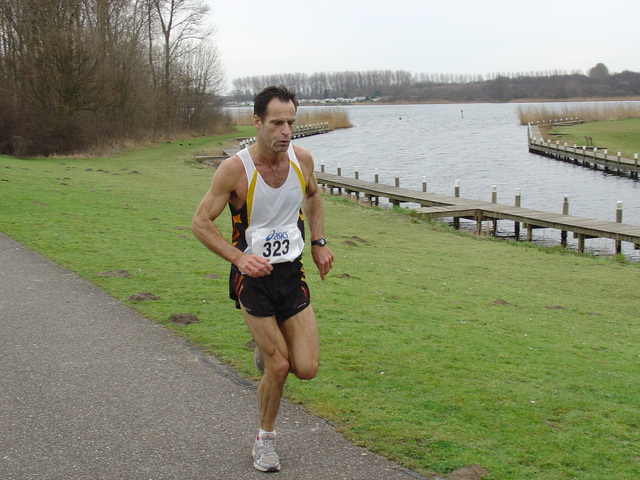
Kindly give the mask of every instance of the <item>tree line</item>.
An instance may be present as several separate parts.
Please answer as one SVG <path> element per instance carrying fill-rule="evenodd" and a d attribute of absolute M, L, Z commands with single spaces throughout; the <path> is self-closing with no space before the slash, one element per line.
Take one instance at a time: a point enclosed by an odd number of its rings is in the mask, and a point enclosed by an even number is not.
<path fill-rule="evenodd" d="M 102 143 L 144 138 L 155 140 L 174 133 L 195 132 L 210 133 L 221 116 L 219 92 L 223 86 L 224 78 L 217 51 L 211 40 L 212 31 L 204 26 L 209 8 L 200 0 L 1 0 L 0 5 L 0 153 L 18 155 L 49 155 L 84 151 Z"/>
<path fill-rule="evenodd" d="M 380 98 L 393 102 L 503 102 L 534 99 L 539 100 L 556 100 L 598 98 L 615 98 L 640 96 L 640 73 L 628 71 L 612 74 L 604 64 L 599 63 L 584 74 L 580 72 L 550 71 L 542 72 L 496 73 L 485 76 L 480 75 L 416 74 L 402 70 L 380 70 L 360 72 L 351 71 L 307 74 L 302 73 L 278 75 L 243 77 L 233 80 L 230 99 L 237 101 L 250 101 L 263 86 L 282 83 L 294 89 L 302 99 Z"/>

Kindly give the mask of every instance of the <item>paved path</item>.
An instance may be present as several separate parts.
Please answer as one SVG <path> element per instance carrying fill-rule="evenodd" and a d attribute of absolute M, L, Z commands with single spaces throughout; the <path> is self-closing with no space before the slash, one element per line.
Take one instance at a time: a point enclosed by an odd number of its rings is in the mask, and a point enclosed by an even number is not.
<path fill-rule="evenodd" d="M 282 471 L 276 474 L 261 473 L 252 468 L 251 444 L 256 428 L 257 411 L 254 385 L 167 330 L 142 317 L 90 283 L 0 234 L 0 478 L 4 480 L 111 479 L 126 480 L 149 479 L 227 479 L 231 480 L 268 478 L 289 479 L 408 480 L 421 477 L 344 440 L 329 424 L 283 401 L 278 426 Z"/>

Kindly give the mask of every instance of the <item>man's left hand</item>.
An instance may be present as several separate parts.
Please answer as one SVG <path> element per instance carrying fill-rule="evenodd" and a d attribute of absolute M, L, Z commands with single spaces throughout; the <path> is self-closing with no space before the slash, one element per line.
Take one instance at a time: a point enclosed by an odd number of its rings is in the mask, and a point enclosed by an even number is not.
<path fill-rule="evenodd" d="M 319 271 L 321 279 L 324 280 L 325 277 L 329 272 L 333 266 L 334 260 L 334 255 L 327 246 L 312 246 L 312 256 L 313 260 L 317 267 Z"/>

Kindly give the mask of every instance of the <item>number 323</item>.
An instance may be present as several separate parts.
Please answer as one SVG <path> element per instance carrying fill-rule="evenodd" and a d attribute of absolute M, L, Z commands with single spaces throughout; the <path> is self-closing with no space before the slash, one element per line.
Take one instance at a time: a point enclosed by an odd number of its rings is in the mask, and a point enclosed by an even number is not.
<path fill-rule="evenodd" d="M 282 242 L 278 240 L 271 242 L 265 242 L 263 249 L 263 255 L 265 258 L 274 257 L 285 255 L 289 252 L 289 248 L 290 244 L 289 240 L 285 239 Z"/>

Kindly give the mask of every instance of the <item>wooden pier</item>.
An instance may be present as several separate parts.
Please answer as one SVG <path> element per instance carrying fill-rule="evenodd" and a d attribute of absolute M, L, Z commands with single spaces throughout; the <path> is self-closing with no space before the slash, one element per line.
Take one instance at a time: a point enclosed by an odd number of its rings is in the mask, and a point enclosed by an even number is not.
<path fill-rule="evenodd" d="M 378 197 L 387 198 L 391 204 L 412 203 L 419 204 L 420 208 L 413 209 L 419 214 L 432 219 L 444 217 L 454 218 L 454 226 L 457 226 L 460 218 L 476 221 L 476 230 L 479 236 L 482 232 L 482 221 L 493 221 L 493 231 L 495 235 L 497 220 L 509 220 L 515 223 L 516 240 L 520 240 L 520 225 L 527 230 L 526 239 L 531 242 L 533 230 L 539 228 L 550 228 L 562 231 L 561 238 L 566 239 L 566 232 L 571 232 L 578 241 L 578 251 L 584 252 L 585 240 L 589 238 L 607 238 L 615 240 L 617 252 L 621 252 L 621 242 L 631 242 L 636 249 L 640 248 L 640 226 L 607 221 L 595 220 L 582 217 L 551 213 L 513 206 L 502 205 L 494 202 L 485 202 L 418 191 L 345 177 L 316 171 L 317 181 L 332 194 L 337 190 L 338 194 L 363 194 L 371 204 L 377 203 Z"/>
<path fill-rule="evenodd" d="M 632 178 L 638 179 L 638 173 L 640 169 L 638 162 L 638 156 L 636 153 L 632 159 L 622 157 L 620 151 L 613 154 L 609 152 L 607 148 L 599 148 L 596 146 L 579 145 L 568 146 L 565 142 L 562 146 L 559 141 L 553 142 L 544 140 L 538 127 L 530 124 L 528 127 L 528 144 L 530 152 L 593 169 L 603 170 L 604 172 L 621 175 L 626 175 Z"/>

